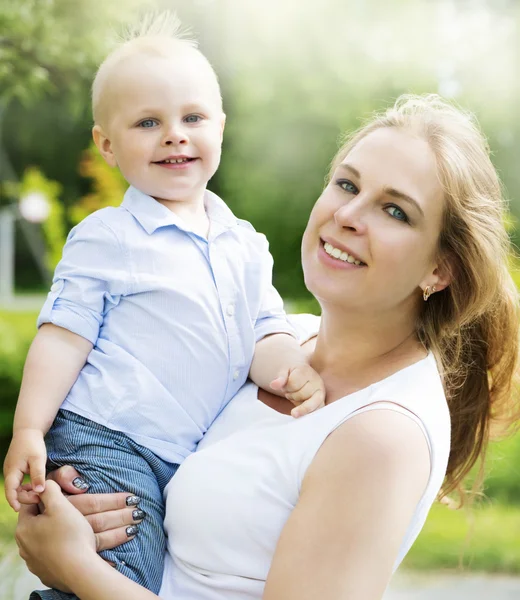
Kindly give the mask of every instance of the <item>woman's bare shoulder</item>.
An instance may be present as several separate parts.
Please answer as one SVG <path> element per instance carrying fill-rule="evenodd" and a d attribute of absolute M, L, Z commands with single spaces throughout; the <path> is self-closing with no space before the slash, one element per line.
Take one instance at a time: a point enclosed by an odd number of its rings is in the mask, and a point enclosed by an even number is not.
<path fill-rule="evenodd" d="M 344 478 L 346 485 L 352 485 L 352 479 L 378 478 L 382 485 L 386 479 L 389 484 L 413 480 L 418 488 L 424 490 L 428 480 L 430 469 L 430 456 L 428 444 L 423 430 L 418 423 L 403 412 L 387 409 L 382 406 L 350 417 L 329 435 L 318 451 L 307 471 L 303 483 L 303 487 L 316 483 L 322 485 L 334 478 L 336 485 Z"/>

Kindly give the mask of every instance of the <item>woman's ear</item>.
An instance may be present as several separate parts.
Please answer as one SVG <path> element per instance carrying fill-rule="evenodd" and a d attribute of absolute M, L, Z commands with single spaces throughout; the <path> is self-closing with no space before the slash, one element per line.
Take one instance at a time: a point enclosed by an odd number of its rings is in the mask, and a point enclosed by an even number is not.
<path fill-rule="evenodd" d="M 421 282 L 420 286 L 423 290 L 427 287 L 435 287 L 435 291 L 438 292 L 449 286 L 453 280 L 454 274 L 454 262 L 455 262 L 451 256 L 446 256 L 440 260 L 429 275 Z"/>
<path fill-rule="evenodd" d="M 438 283 L 434 284 L 438 292 L 448 287 L 451 284 L 454 278 L 455 266 L 455 262 L 454 258 L 451 254 L 445 256 L 439 263 L 433 272 L 433 275 L 437 277 L 437 282 Z"/>
<path fill-rule="evenodd" d="M 103 157 L 109 166 L 113 167 L 117 167 L 117 162 L 114 154 L 112 150 L 111 143 L 109 139 L 100 125 L 95 125 L 92 130 L 92 136 L 95 143 L 100 153 Z"/>

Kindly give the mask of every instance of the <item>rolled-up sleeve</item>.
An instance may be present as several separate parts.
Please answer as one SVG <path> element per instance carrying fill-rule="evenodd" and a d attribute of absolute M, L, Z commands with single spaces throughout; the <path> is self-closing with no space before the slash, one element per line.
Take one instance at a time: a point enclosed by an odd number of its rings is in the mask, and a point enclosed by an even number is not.
<path fill-rule="evenodd" d="M 56 268 L 52 286 L 37 321 L 38 328 L 45 323 L 51 323 L 64 328 L 86 339 L 95 345 L 104 317 L 108 310 L 117 305 L 121 296 L 125 294 L 128 278 L 126 274 L 126 262 L 120 245 L 113 231 L 101 219 L 91 216 L 71 230 L 64 247 L 62 259 Z"/>
<path fill-rule="evenodd" d="M 262 301 L 260 310 L 255 323 L 255 337 L 256 343 L 266 336 L 277 333 L 286 333 L 296 337 L 296 332 L 288 320 L 283 305 L 283 301 L 280 295 L 272 283 L 273 259 L 268 249 L 268 243 L 263 235 L 264 245 L 264 249 L 262 253 L 262 267 L 263 279 L 261 283 L 262 287 Z"/>

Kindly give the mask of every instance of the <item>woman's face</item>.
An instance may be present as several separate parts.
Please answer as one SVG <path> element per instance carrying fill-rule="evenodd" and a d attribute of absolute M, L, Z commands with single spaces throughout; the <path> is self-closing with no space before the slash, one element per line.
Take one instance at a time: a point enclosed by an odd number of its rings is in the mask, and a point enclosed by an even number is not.
<path fill-rule="evenodd" d="M 338 167 L 314 207 L 302 241 L 302 261 L 306 286 L 321 303 L 339 304 L 351 309 L 388 314 L 398 308 L 416 312 L 420 289 L 428 285 L 443 286 L 437 273 L 436 253 L 442 220 L 444 202 L 442 188 L 438 179 L 435 157 L 427 142 L 403 130 L 391 128 L 381 128 L 369 134 L 358 143 Z"/>

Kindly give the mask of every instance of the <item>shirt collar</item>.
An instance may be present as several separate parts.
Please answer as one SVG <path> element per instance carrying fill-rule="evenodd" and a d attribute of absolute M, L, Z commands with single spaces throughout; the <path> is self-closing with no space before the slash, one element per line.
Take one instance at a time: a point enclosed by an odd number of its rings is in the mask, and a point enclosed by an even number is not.
<path fill-rule="evenodd" d="M 125 194 L 121 205 L 132 214 L 148 234 L 152 234 L 160 227 L 173 225 L 184 231 L 190 231 L 182 219 L 155 199 L 130 185 Z M 210 235 L 214 237 L 219 234 L 238 225 L 237 219 L 227 205 L 215 194 L 206 189 L 204 199 L 207 214 L 211 224 Z"/>

